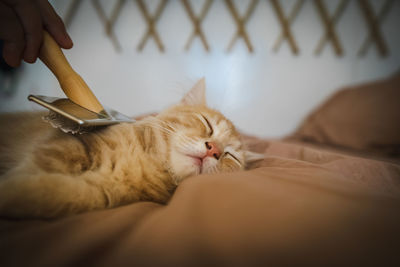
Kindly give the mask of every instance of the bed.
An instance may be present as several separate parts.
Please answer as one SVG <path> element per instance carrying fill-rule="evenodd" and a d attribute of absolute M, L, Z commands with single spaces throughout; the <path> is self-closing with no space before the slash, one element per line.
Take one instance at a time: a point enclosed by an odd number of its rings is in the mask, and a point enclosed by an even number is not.
<path fill-rule="evenodd" d="M 249 171 L 192 177 L 180 184 L 167 206 L 145 201 L 108 210 L 85 213 L 56 220 L 0 220 L 0 266 L 268 266 L 306 265 L 387 266 L 400 266 L 400 75 L 395 75 L 384 80 L 343 89 L 331 97 L 307 117 L 295 133 L 281 140 L 269 140 L 243 135 L 244 142 L 253 150 L 265 154 L 265 159 L 253 165 Z"/>

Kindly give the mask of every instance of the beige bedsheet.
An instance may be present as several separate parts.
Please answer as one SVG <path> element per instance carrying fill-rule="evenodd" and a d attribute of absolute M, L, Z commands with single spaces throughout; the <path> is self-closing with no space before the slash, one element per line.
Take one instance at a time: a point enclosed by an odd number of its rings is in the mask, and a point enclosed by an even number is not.
<path fill-rule="evenodd" d="M 360 266 L 372 264 L 378 266 L 400 263 L 399 243 L 400 233 L 400 166 L 392 163 L 348 156 L 289 142 L 277 141 L 265 141 L 253 138 L 246 138 L 252 147 L 265 152 L 267 158 L 251 171 L 224 174 L 197 176 L 188 179 L 180 185 L 169 204 L 165 206 L 148 202 L 133 204 L 114 209 L 87 213 L 53 221 L 0 221 L 0 266 L 213 266 L 276 266 L 308 264 Z"/>

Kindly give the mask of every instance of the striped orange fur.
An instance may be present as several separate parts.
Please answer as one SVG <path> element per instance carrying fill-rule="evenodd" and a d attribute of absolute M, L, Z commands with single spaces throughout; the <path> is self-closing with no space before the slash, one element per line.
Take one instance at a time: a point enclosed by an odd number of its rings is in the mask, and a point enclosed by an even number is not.
<path fill-rule="evenodd" d="M 204 173 L 213 173 L 243 170 L 250 159 L 254 159 L 254 154 L 250 155 L 242 146 L 239 135 L 232 123 L 220 113 L 207 107 L 205 103 L 204 80 L 200 80 L 195 86 L 183 99 L 180 103 L 162 112 L 156 116 L 150 116 L 132 124 L 120 124 L 86 134 L 73 136 L 51 128 L 40 121 L 38 114 L 29 113 L 5 115 L 0 117 L 1 124 L 10 126 L 0 129 L 0 216 L 24 218 L 52 218 L 87 211 L 113 207 L 139 201 L 167 202 L 180 182 L 188 177 Z M 207 156 L 208 144 L 213 144 L 215 150 L 219 153 Z"/>

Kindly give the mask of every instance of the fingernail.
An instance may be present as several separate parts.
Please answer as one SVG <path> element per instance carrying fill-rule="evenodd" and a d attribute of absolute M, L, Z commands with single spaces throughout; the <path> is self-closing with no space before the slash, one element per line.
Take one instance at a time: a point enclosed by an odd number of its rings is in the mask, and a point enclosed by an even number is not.
<path fill-rule="evenodd" d="M 73 46 L 73 42 L 71 38 L 67 32 L 65 34 L 66 39 L 69 44 L 68 46 L 71 47 Z"/>
<path fill-rule="evenodd" d="M 34 63 L 36 60 L 37 56 L 34 52 L 30 51 L 28 51 L 26 50 L 24 54 L 24 61 L 25 61 L 29 63 Z"/>

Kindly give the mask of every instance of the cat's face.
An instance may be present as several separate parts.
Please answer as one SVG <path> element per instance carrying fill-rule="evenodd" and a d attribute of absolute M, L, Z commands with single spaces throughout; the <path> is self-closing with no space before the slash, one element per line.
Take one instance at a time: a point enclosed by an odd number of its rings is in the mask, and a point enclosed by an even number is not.
<path fill-rule="evenodd" d="M 236 171 L 244 169 L 247 161 L 255 159 L 254 154 L 250 155 L 250 152 L 244 150 L 239 134 L 232 123 L 219 112 L 209 108 L 205 105 L 204 86 L 204 80 L 200 80 L 196 85 L 184 98 L 181 103 L 165 111 L 158 116 L 164 123 L 164 127 L 168 128 L 169 145 L 168 150 L 168 161 L 169 169 L 177 179 L 177 182 L 189 176 L 198 174 Z"/>

